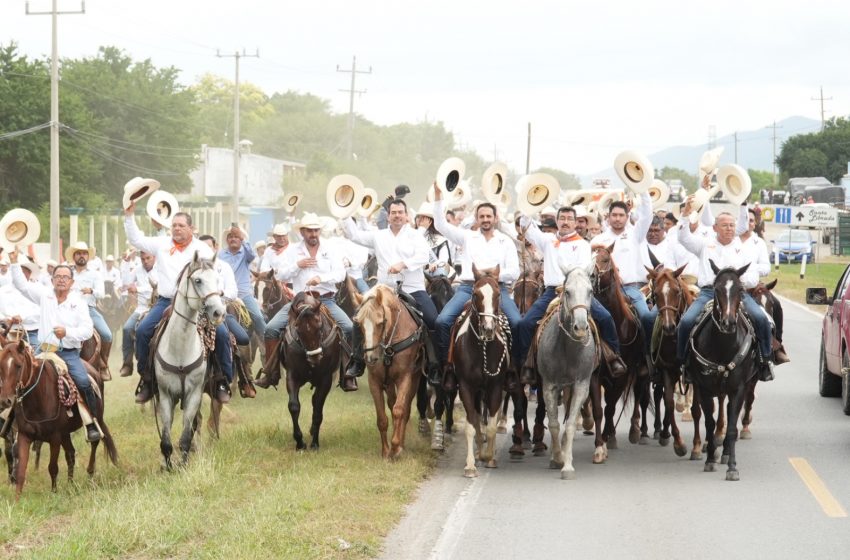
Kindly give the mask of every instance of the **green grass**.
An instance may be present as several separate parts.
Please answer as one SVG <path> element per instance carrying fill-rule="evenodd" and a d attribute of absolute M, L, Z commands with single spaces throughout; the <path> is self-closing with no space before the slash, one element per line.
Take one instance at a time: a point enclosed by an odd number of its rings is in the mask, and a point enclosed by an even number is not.
<path fill-rule="evenodd" d="M 222 438 L 214 441 L 205 431 L 200 451 L 192 455 L 188 467 L 161 473 L 159 445 L 153 415 L 132 404 L 135 378 L 107 382 L 107 420 L 121 456 L 118 468 L 108 463 L 100 450 L 96 475 L 90 480 L 84 470 L 90 452 L 81 430 L 73 437 L 78 456 L 75 481 L 69 484 L 62 454 L 57 494 L 50 493 L 46 446 L 38 472 L 31 461 L 23 497 L 16 504 L 12 485 L 0 485 L 0 558 L 364 558 L 377 556 L 384 535 L 396 524 L 421 481 L 433 470 L 434 462 L 428 443 L 416 430 L 417 415 L 414 407 L 403 458 L 393 464 L 382 460 L 373 404 L 364 381 L 359 392 L 345 395 L 335 387 L 326 403 L 320 452 L 295 452 L 285 391 L 262 390 L 255 401 L 236 397 L 222 415 Z M 307 437 L 312 407 L 310 389 L 302 389 L 301 427 Z M 205 399 L 204 414 L 207 418 L 209 406 Z"/>
<path fill-rule="evenodd" d="M 773 267 L 768 275 L 761 279 L 766 282 L 778 278 L 778 283 L 774 291 L 779 294 L 799 303 L 805 303 L 805 290 L 809 287 L 825 287 L 829 295 L 833 294 L 836 284 L 847 266 L 847 262 L 823 262 L 825 263 L 807 264 L 805 278 L 800 279 L 800 264 L 781 264 L 778 271 Z M 811 309 L 822 311 L 826 308 L 822 306 L 810 306 Z M 837 258 L 829 260 L 837 261 Z"/>

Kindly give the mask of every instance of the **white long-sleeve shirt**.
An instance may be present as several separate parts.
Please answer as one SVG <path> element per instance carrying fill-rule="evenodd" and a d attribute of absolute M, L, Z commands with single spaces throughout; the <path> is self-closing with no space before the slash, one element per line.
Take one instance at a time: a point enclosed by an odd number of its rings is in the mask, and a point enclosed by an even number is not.
<path fill-rule="evenodd" d="M 560 265 L 568 266 L 572 265 L 585 267 L 589 265 L 592 257 L 590 244 L 575 232 L 562 241 L 556 234 L 542 232 L 528 217 L 522 217 L 521 225 L 525 231 L 525 238 L 531 242 L 543 255 L 544 283 L 547 287 L 555 287 L 563 285 L 564 276 Z"/>
<path fill-rule="evenodd" d="M 362 278 L 363 268 L 369 259 L 370 251 L 367 247 L 358 244 L 344 237 L 333 237 L 325 240 L 325 243 L 333 246 L 337 253 L 343 256 L 346 274 L 354 279 Z M 345 266 L 347 261 L 348 266 Z"/>
<path fill-rule="evenodd" d="M 21 270 L 20 264 L 14 264 L 11 268 L 14 284 L 17 289 L 40 307 L 40 317 L 38 329 L 38 339 L 39 343 L 55 344 L 65 349 L 80 349 L 83 342 L 87 340 L 93 336 L 93 323 L 86 304 L 76 292 L 70 291 L 62 303 L 58 302 L 53 288 L 49 288 L 37 282 L 27 282 Z M 53 334 L 53 329 L 59 326 L 64 327 L 66 332 L 64 338 L 60 340 Z"/>
<path fill-rule="evenodd" d="M 698 280 L 696 284 L 700 287 L 712 287 L 716 276 L 711 267 L 710 260 L 720 269 L 728 267 L 739 268 L 750 263 L 739 237 L 735 237 L 729 244 L 723 245 L 715 238 L 704 239 L 690 232 L 690 229 L 686 227 L 680 232 L 679 241 L 681 245 L 699 258 Z M 756 286 L 759 278 L 756 267 L 751 265 L 741 279 L 743 286 L 748 289 Z"/>
<path fill-rule="evenodd" d="M 124 223 L 128 241 L 136 248 L 155 255 L 159 281 L 158 290 L 161 297 L 172 299 L 176 292 L 176 283 L 181 271 L 193 258 L 196 252 L 201 258 L 212 259 L 214 255 L 212 249 L 205 243 L 194 238 L 181 250 L 176 246 L 171 237 L 147 237 L 142 234 L 137 225 L 133 216 L 126 216 Z"/>
<path fill-rule="evenodd" d="M 235 278 L 235 274 L 231 266 L 226 262 L 221 259 L 216 259 L 215 264 L 215 269 L 218 275 L 218 286 L 226 299 L 232 300 L 238 298 L 238 287 Z"/>
<path fill-rule="evenodd" d="M 20 315 L 24 329 L 28 331 L 37 330 L 40 325 L 40 310 L 39 306 L 23 294 L 12 285 L 10 277 L 10 283 L 0 287 L 0 317 L 9 318 Z"/>
<path fill-rule="evenodd" d="M 143 314 L 150 306 L 150 300 L 153 289 L 153 284 L 157 284 L 156 268 L 155 264 L 150 271 L 146 271 L 144 266 L 139 266 L 134 270 L 133 283 L 136 287 L 137 305 L 133 313 Z"/>
<path fill-rule="evenodd" d="M 756 267 L 759 277 L 769 275 L 771 268 L 769 253 L 765 241 L 755 234 L 751 234 L 749 238 L 745 241 L 742 240 L 742 245 L 746 254 L 746 258 L 752 263 L 751 267 Z"/>
<path fill-rule="evenodd" d="M 105 294 L 104 279 L 101 271 L 87 268 L 80 272 L 74 269 L 74 282 L 71 291 L 77 293 L 86 304 L 92 307 L 96 306 L 97 300 L 103 298 Z M 81 290 L 85 288 L 91 289 L 93 293 L 87 294 L 83 294 Z"/>
<path fill-rule="evenodd" d="M 649 254 L 650 249 L 659 262 L 666 268 L 671 270 L 675 270 L 682 266 L 686 266 L 682 274 L 697 277 L 699 268 L 697 257 L 677 242 L 671 242 L 666 238 L 654 246 L 645 241 L 641 246 L 641 252 L 642 262 L 645 267 L 653 268 Z"/>
<path fill-rule="evenodd" d="M 615 243 L 612 257 L 617 268 L 621 279 L 624 284 L 645 283 L 647 275 L 642 263 L 640 247 L 646 238 L 652 219 L 652 203 L 648 193 L 641 193 L 641 205 L 636 207 L 634 211 L 637 215 L 637 220 L 632 228 L 626 227 L 619 235 L 610 230 L 604 231 L 591 240 L 591 246 L 600 245 L 608 246 Z"/>
<path fill-rule="evenodd" d="M 390 228 L 379 230 L 365 231 L 356 227 L 354 220 L 349 218 L 343 221 L 343 225 L 346 236 L 354 242 L 365 247 L 372 249 L 376 256 L 378 267 L 377 274 L 379 283 L 394 287 L 399 278 L 402 282 L 402 289 L 408 293 L 425 290 L 423 269 L 428 264 L 430 250 L 423 236 L 407 224 L 403 225 L 396 235 Z M 388 273 L 389 267 L 401 261 L 407 267 L 398 275 L 392 275 Z"/>
<path fill-rule="evenodd" d="M 276 278 L 280 281 L 293 283 L 293 292 L 298 293 L 304 291 L 307 287 L 307 281 L 316 276 L 320 278 L 320 283 L 309 288 L 322 294 L 337 292 L 336 284 L 345 279 L 345 270 L 342 262 L 342 258 L 333 247 L 327 245 L 321 240 L 315 257 L 317 266 L 305 269 L 299 268 L 297 262 L 305 258 L 312 258 L 304 242 L 292 243 L 284 250 L 281 264 L 277 270 Z"/>
<path fill-rule="evenodd" d="M 499 281 L 508 284 L 513 283 L 519 276 L 520 271 L 518 257 L 515 244 L 509 237 L 499 231 L 494 231 L 489 242 L 480 232 L 462 229 L 447 222 L 443 206 L 443 200 L 434 202 L 434 226 L 440 233 L 457 246 L 462 265 L 462 270 L 459 280 L 463 282 L 472 282 L 474 278 L 472 268 L 473 262 L 479 270 L 500 267 L 500 276 Z"/>

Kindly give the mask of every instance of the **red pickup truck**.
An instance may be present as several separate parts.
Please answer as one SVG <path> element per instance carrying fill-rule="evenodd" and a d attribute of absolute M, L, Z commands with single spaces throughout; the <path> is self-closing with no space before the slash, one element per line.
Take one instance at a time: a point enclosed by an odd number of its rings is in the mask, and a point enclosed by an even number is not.
<path fill-rule="evenodd" d="M 826 288 L 806 288 L 806 302 L 810 304 L 828 306 L 823 320 L 819 364 L 819 394 L 824 397 L 841 397 L 844 413 L 850 416 L 850 267 L 848 265 L 837 284 L 833 295 L 829 296 Z"/>

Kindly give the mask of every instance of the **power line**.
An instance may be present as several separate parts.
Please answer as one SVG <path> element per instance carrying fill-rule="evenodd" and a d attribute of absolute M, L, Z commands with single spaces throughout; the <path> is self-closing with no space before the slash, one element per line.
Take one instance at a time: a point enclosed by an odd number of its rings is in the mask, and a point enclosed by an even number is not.
<path fill-rule="evenodd" d="M 166 150 L 178 152 L 185 152 L 185 155 L 179 154 L 159 154 L 152 152 L 137 150 L 138 153 L 145 153 L 155 155 L 161 155 L 164 157 L 194 157 L 197 153 L 197 149 L 185 148 L 179 148 L 164 146 L 160 146 L 142 143 L 133 142 L 112 138 L 78 129 L 62 124 L 62 128 L 76 134 L 80 134 L 89 137 L 93 139 L 102 140 L 113 148 L 131 150 L 125 146 L 130 146 Z"/>
<path fill-rule="evenodd" d="M 14 138 L 28 134 L 47 128 L 51 126 L 51 122 L 47 122 L 29 128 L 11 132 L 5 133 L 0 134 L 0 140 L 5 140 Z"/>
<path fill-rule="evenodd" d="M 171 176 L 171 177 L 184 176 L 185 173 L 163 170 L 152 169 L 147 167 L 123 160 L 103 151 L 81 137 L 72 134 L 68 136 L 88 149 L 93 153 L 108 161 L 137 173 L 148 175 Z"/>

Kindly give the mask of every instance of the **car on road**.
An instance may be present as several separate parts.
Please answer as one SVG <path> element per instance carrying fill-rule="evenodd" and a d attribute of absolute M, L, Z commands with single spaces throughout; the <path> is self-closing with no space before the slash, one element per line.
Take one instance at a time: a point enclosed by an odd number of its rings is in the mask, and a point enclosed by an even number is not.
<path fill-rule="evenodd" d="M 820 353 L 818 371 L 819 394 L 824 397 L 842 397 L 843 412 L 850 416 L 850 349 L 847 344 L 850 340 L 850 265 L 844 271 L 834 290 L 833 294 L 829 296 L 826 288 L 806 288 L 806 303 L 813 305 L 826 305 L 827 309 L 823 319 L 820 346 Z"/>
<path fill-rule="evenodd" d="M 683 184 L 680 179 L 671 179 L 668 184 L 670 191 L 669 201 L 674 202 L 682 202 L 686 196 L 686 192 Z"/>
<path fill-rule="evenodd" d="M 815 258 L 814 247 L 816 242 L 808 230 L 787 229 L 780 232 L 776 239 L 771 240 L 774 254 L 778 249 L 779 255 L 779 262 L 789 263 L 798 262 L 802 262 L 803 256 L 807 254 L 807 263 L 813 263 Z"/>

